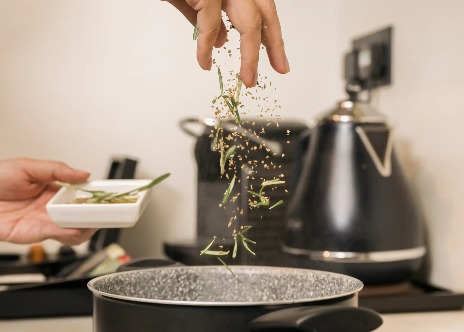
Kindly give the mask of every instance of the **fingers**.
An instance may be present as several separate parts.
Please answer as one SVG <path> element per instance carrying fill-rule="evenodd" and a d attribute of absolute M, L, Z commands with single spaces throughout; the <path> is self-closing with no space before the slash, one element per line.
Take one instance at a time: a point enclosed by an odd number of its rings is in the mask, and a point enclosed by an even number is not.
<path fill-rule="evenodd" d="M 47 220 L 40 221 L 40 227 L 33 227 L 39 225 L 28 225 L 28 232 L 18 230 L 12 239 L 9 239 L 10 242 L 20 243 L 25 244 L 43 241 L 47 239 L 51 239 L 56 240 L 66 245 L 77 245 L 89 240 L 98 229 L 70 228 L 62 228 Z"/>
<path fill-rule="evenodd" d="M 248 88 L 256 85 L 258 74 L 257 69 L 259 57 L 259 49 L 261 42 L 261 34 L 262 18 L 256 5 L 253 0 L 224 0 L 224 9 L 236 29 L 240 33 L 241 39 L 240 43 L 241 63 L 240 75 L 243 82 Z"/>
<path fill-rule="evenodd" d="M 59 181 L 73 183 L 85 182 L 90 175 L 90 173 L 72 168 L 64 163 L 55 161 L 39 160 L 25 158 L 17 160 L 23 170 L 33 181 L 41 183 L 50 183 L 54 181 Z"/>
<path fill-rule="evenodd" d="M 198 48 L 201 48 L 201 52 L 197 52 L 198 62 L 203 69 L 209 70 L 211 66 L 208 67 L 209 60 L 211 59 L 212 48 L 213 46 L 218 48 L 223 46 L 227 39 L 227 31 L 221 16 L 221 1 L 216 0 L 205 2 L 200 6 L 196 0 L 189 1 L 190 5 L 184 0 L 169 0 L 169 2 L 181 12 L 194 27 L 196 24 L 198 14 L 199 29 Z M 214 15 L 211 17 L 207 16 L 209 15 Z M 214 39 L 212 43 L 210 39 Z M 203 13 L 200 15 L 200 10 Z M 210 50 L 208 55 L 208 49 Z"/>
<path fill-rule="evenodd" d="M 201 68 L 206 70 L 210 70 L 212 65 L 212 51 L 215 43 L 221 30 L 221 21 L 222 23 L 221 11 L 222 4 L 220 0 L 198 1 L 190 0 L 189 2 L 193 9 L 198 10 L 197 16 L 199 32 L 197 43 L 197 60 Z"/>
<path fill-rule="evenodd" d="M 278 72 L 284 74 L 290 71 L 289 63 L 285 53 L 284 43 L 282 37 L 281 28 L 274 0 L 167 0 L 174 6 L 195 26 L 198 19 L 199 33 L 197 47 L 197 59 L 200 67 L 206 70 L 210 70 L 212 65 L 212 47 L 222 47 L 227 40 L 227 31 L 221 16 L 221 7 L 228 15 L 233 25 L 240 34 L 241 38 L 240 46 L 241 60 L 240 76 L 245 86 L 250 87 L 256 85 L 258 74 L 257 70 L 259 58 L 259 49 L 261 42 L 265 45 L 271 66 Z"/>
<path fill-rule="evenodd" d="M 30 236 L 34 235 L 34 229 L 37 237 L 35 242 L 47 239 L 54 239 L 66 245 L 77 245 L 86 241 L 97 231 L 97 229 L 91 228 L 62 228 L 52 222 L 49 217 L 43 205 L 52 197 L 54 190 L 50 188 L 45 192 L 43 193 L 40 199 L 42 203 L 36 201 L 35 203 L 39 210 L 33 219 L 33 215 L 29 221 L 27 226 L 27 232 L 24 232 Z M 31 242 L 30 238 L 28 242 Z"/>
<path fill-rule="evenodd" d="M 225 25 L 222 19 L 221 20 L 221 27 L 215 43 L 214 46 L 217 48 L 221 47 L 226 43 L 227 39 L 227 30 Z"/>
<path fill-rule="evenodd" d="M 4 202 L 0 202 L 0 214 L 2 218 L 2 222 L 0 222 L 0 241 L 4 241 L 21 244 L 28 244 L 42 241 L 48 239 L 53 239 L 69 245 L 74 245 L 79 244 L 89 239 L 96 231 L 96 229 L 68 229 L 62 228 L 53 223 L 47 213 L 45 206 L 55 192 L 52 188 L 47 188 L 39 197 L 25 201 Z"/>
<path fill-rule="evenodd" d="M 98 229 L 61 229 L 61 228 L 56 231 L 54 236 L 50 237 L 66 245 L 77 245 L 82 243 L 86 241 L 92 237 Z"/>
<path fill-rule="evenodd" d="M 15 242 L 24 244 L 38 242 L 48 239 L 56 240 L 66 245 L 77 245 L 89 240 L 98 229 L 70 228 L 62 228 L 50 222 L 42 225 L 41 229 L 33 229 L 29 232 L 27 236 L 18 236 Z"/>
<path fill-rule="evenodd" d="M 196 22 L 196 18 L 197 14 L 195 10 L 184 0 L 168 0 L 168 2 L 169 2 L 182 13 L 193 26 L 195 26 Z"/>
<path fill-rule="evenodd" d="M 3 236 L 2 232 L 0 232 L 0 240 L 18 244 L 29 244 L 43 241 L 49 239 L 54 239 L 66 245 L 77 245 L 89 240 L 97 230 L 95 229 L 63 229 L 51 223 L 44 224 L 40 224 L 40 228 L 32 224 L 26 226 L 27 228 L 21 226 L 22 229 L 15 230 L 7 236 Z"/>
<path fill-rule="evenodd" d="M 281 31 L 281 28 L 275 4 L 273 0 L 254 0 L 263 19 L 262 42 L 265 45 L 271 65 L 276 71 L 282 74 L 288 73 L 290 69 L 289 63 L 285 53 L 284 44 Z"/>

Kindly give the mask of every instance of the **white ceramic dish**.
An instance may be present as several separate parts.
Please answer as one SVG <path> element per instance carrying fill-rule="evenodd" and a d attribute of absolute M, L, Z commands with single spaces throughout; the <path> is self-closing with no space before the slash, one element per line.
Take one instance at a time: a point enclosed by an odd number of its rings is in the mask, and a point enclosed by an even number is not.
<path fill-rule="evenodd" d="M 81 197 L 92 196 L 85 192 L 66 187 L 62 187 L 52 198 L 46 206 L 47 212 L 54 223 L 63 228 L 125 228 L 134 226 L 137 222 L 148 204 L 148 199 L 151 189 L 140 192 L 135 203 L 86 204 L 78 204 L 72 203 L 76 198 Z M 152 180 L 97 180 L 78 185 L 77 186 L 84 189 L 93 190 L 101 190 L 110 192 L 122 193 L 149 184 Z"/>

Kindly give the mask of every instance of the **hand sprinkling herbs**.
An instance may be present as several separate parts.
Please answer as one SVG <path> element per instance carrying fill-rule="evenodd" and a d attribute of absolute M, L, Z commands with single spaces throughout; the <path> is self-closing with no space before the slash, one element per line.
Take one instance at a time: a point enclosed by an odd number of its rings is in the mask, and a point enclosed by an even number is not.
<path fill-rule="evenodd" d="M 247 87 L 254 87 L 258 79 L 258 69 L 259 51 L 261 43 L 267 47 L 267 56 L 272 67 L 279 73 L 284 74 L 290 72 L 290 67 L 285 52 L 282 34 L 278 14 L 274 0 L 252 0 L 244 1 L 228 0 L 167 0 L 176 8 L 196 27 L 194 37 L 197 42 L 197 50 L 196 55 L 199 66 L 205 70 L 210 70 L 212 66 L 212 55 L 213 47 L 220 48 L 227 42 L 229 30 L 225 23 L 230 22 L 239 33 L 241 40 L 240 52 L 247 61 L 243 61 L 240 66 L 240 75 Z M 222 13 L 226 13 L 228 19 L 223 19 Z M 263 27 L 257 30 L 256 26 Z"/>

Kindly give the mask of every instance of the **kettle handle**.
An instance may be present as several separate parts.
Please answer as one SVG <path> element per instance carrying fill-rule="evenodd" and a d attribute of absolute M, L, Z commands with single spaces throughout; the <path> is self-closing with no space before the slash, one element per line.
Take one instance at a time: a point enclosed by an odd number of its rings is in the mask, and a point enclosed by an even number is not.
<path fill-rule="evenodd" d="M 181 120 L 179 124 L 182 130 L 189 135 L 198 138 L 202 137 L 202 134 L 198 134 L 190 128 L 190 124 L 199 124 L 203 125 L 203 130 L 207 127 L 212 127 L 221 126 L 225 130 L 229 132 L 234 132 L 239 134 L 251 141 L 255 142 L 256 144 L 265 146 L 272 153 L 278 155 L 282 153 L 283 148 L 281 143 L 268 139 L 263 138 L 258 136 L 252 131 L 244 129 L 242 126 L 237 126 L 227 122 L 228 121 L 220 121 L 214 118 L 208 117 L 200 117 L 198 118 L 188 118 Z"/>
<path fill-rule="evenodd" d="M 217 120 L 213 118 L 207 117 L 200 117 L 196 118 L 186 118 L 180 121 L 179 125 L 184 132 L 189 135 L 197 138 L 201 137 L 201 134 L 196 133 L 195 131 L 191 129 L 191 125 L 194 124 L 199 125 L 197 124 L 203 125 L 203 129 L 206 127 L 213 127 L 217 125 Z"/>
<path fill-rule="evenodd" d="M 389 177 L 392 172 L 391 160 L 393 147 L 392 132 L 392 128 L 385 127 L 388 133 L 384 150 L 383 151 L 383 159 L 379 156 L 379 152 L 375 150 L 373 143 L 369 137 L 368 132 L 369 125 L 365 126 L 361 125 L 354 128 L 363 145 L 370 157 L 380 175 L 384 177 Z"/>
<path fill-rule="evenodd" d="M 295 192 L 296 187 L 302 172 L 304 161 L 306 157 L 309 147 L 311 138 L 311 134 L 312 130 L 308 128 L 299 135 L 297 144 L 295 148 L 295 152 L 293 166 L 292 179 L 289 186 L 289 190 L 292 192 Z"/>

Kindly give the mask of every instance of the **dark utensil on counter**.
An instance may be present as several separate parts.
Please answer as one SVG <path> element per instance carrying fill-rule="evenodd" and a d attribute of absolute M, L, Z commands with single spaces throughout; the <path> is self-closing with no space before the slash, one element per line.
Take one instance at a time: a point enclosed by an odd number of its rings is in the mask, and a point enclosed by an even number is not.
<path fill-rule="evenodd" d="M 325 270 L 347 274 L 360 279 L 365 283 L 387 283 L 404 281 L 412 277 L 419 268 L 425 253 L 423 227 L 421 217 L 394 151 L 391 131 L 384 116 L 366 104 L 350 101 L 343 101 L 325 115 L 302 141 L 307 148 L 302 150 L 299 160 L 300 175 L 289 207 L 286 225 L 284 250 L 289 254 L 288 263 L 293 266 Z"/>
<path fill-rule="evenodd" d="M 382 318 L 372 310 L 357 307 L 358 292 L 363 286 L 359 280 L 348 276 L 328 272 L 287 268 L 251 266 L 231 266 L 237 278 L 223 266 L 169 266 L 156 268 L 121 272 L 95 278 L 89 282 L 88 287 L 93 292 L 94 302 L 94 332 L 121 332 L 132 331 L 145 332 L 168 331 L 173 332 L 196 331 L 202 332 L 279 331 L 372 331 L 382 324 Z"/>

